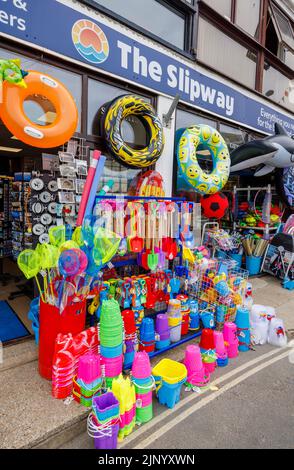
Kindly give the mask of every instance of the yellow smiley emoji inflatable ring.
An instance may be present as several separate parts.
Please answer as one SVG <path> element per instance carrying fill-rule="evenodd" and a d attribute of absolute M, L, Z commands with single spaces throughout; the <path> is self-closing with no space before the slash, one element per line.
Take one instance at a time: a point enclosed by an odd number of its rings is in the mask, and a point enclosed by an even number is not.
<path fill-rule="evenodd" d="M 209 194 L 214 194 L 220 192 L 228 181 L 230 170 L 230 156 L 228 148 L 223 138 L 218 131 L 207 125 L 200 125 L 202 124 L 180 130 L 181 135 L 178 141 L 177 148 L 177 159 L 180 170 L 186 182 L 197 192 L 202 195 Z M 206 173 L 200 166 L 197 159 L 197 150 L 200 145 L 201 149 L 206 148 L 210 150 L 213 162 L 213 168 L 210 174 Z"/>

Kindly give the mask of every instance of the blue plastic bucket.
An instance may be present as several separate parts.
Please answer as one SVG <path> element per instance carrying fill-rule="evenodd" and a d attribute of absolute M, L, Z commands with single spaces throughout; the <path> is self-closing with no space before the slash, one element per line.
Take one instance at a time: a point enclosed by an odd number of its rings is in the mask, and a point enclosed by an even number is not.
<path fill-rule="evenodd" d="M 211 312 L 205 312 L 201 313 L 201 320 L 204 328 L 208 328 L 211 329 L 215 327 L 215 321 L 214 314 Z"/>
<path fill-rule="evenodd" d="M 243 255 L 239 254 L 230 254 L 229 256 L 237 262 L 237 266 L 235 267 L 240 268 L 242 264 L 242 259 Z"/>
<path fill-rule="evenodd" d="M 132 366 L 135 354 L 135 351 L 133 351 L 131 352 L 125 353 L 124 358 L 123 368 L 125 369 L 129 369 Z"/>
<path fill-rule="evenodd" d="M 252 276 L 259 274 L 262 262 L 262 257 L 246 256 L 246 268 L 249 272 L 249 275 Z"/>
<path fill-rule="evenodd" d="M 227 358 L 225 359 L 217 359 L 217 363 L 218 367 L 224 367 L 228 365 L 229 359 Z"/>
<path fill-rule="evenodd" d="M 122 342 L 119 346 L 113 347 L 107 347 L 100 345 L 100 353 L 103 357 L 108 358 L 114 358 L 120 356 L 123 352 L 123 346 Z"/>
<path fill-rule="evenodd" d="M 244 352 L 249 350 L 250 348 L 250 315 L 249 311 L 246 307 L 238 306 L 236 314 L 235 324 L 237 325 L 237 333 L 239 344 L 238 348 L 239 350 Z"/>
<path fill-rule="evenodd" d="M 199 329 L 199 322 L 200 318 L 198 313 L 193 313 L 195 314 L 190 314 L 190 322 L 189 329 L 191 330 L 195 330 Z"/>
<path fill-rule="evenodd" d="M 171 342 L 169 338 L 168 340 L 157 341 L 155 342 L 155 346 L 157 350 L 163 349 L 169 346 Z"/>
<path fill-rule="evenodd" d="M 175 384 L 170 384 L 162 380 L 162 383 L 160 387 L 157 391 L 157 396 L 160 404 L 167 406 L 169 408 L 173 408 L 180 400 L 180 396 L 182 385 L 186 382 L 186 378 L 182 380 L 182 381 Z M 162 377 L 156 377 L 155 375 L 155 381 L 160 381 Z"/>

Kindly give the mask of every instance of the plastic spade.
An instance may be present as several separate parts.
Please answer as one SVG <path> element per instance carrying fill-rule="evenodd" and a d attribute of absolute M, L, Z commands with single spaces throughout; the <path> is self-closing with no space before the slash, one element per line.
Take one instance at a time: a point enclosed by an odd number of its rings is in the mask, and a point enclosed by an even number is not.
<path fill-rule="evenodd" d="M 142 236 L 143 229 L 143 225 L 145 221 L 145 214 L 144 210 L 141 206 L 141 204 L 138 204 L 133 213 L 130 217 L 134 216 L 134 225 L 133 225 L 135 236 L 133 236 L 130 240 L 130 251 L 137 253 L 143 252 L 142 251 L 144 247 L 144 239 Z"/>
<path fill-rule="evenodd" d="M 163 251 L 162 246 L 162 242 L 164 231 L 164 223 L 166 211 L 166 207 L 165 203 L 161 203 L 159 204 L 158 217 L 158 231 L 159 245 L 158 250 L 159 248 L 158 255 L 158 268 L 163 269 L 165 265 L 165 254 Z"/>
<path fill-rule="evenodd" d="M 117 202 L 115 216 L 115 232 L 120 238 L 121 236 L 121 241 L 118 250 L 118 255 L 120 256 L 124 256 L 127 252 L 128 248 L 127 245 L 127 241 L 125 237 L 124 238 L 125 233 L 124 222 L 124 202 L 118 201 Z"/>
<path fill-rule="evenodd" d="M 185 246 L 185 247 L 189 248 L 193 247 L 194 241 L 194 237 L 193 233 L 190 229 L 191 220 L 190 213 L 190 206 L 188 202 L 185 202 L 181 204 L 181 240 Z"/>

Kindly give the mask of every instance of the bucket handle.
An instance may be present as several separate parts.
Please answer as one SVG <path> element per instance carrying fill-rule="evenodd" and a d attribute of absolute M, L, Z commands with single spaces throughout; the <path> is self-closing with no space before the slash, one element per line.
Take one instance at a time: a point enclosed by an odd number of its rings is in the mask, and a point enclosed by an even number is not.
<path fill-rule="evenodd" d="M 152 385 L 146 386 L 137 384 L 133 377 L 131 379 L 132 383 L 138 387 L 143 389 L 146 390 L 152 390 L 156 384 L 156 382 L 153 376 L 150 377 L 152 381 Z"/>

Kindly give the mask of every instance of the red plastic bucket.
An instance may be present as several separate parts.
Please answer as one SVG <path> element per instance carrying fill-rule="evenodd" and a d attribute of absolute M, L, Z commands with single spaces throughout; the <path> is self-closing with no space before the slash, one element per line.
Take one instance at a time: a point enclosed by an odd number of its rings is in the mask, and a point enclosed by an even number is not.
<path fill-rule="evenodd" d="M 188 334 L 189 330 L 190 315 L 190 311 L 189 311 L 183 315 L 182 316 L 182 323 L 181 332 L 181 336 Z"/>
<path fill-rule="evenodd" d="M 59 333 L 76 335 L 84 330 L 86 317 L 86 301 L 76 303 L 70 306 L 66 307 L 62 313 L 62 315 L 57 307 L 44 303 L 41 299 L 40 304 L 40 318 L 39 341 L 39 372 L 41 376 L 49 380 L 52 380 L 52 364 L 56 338 Z"/>

